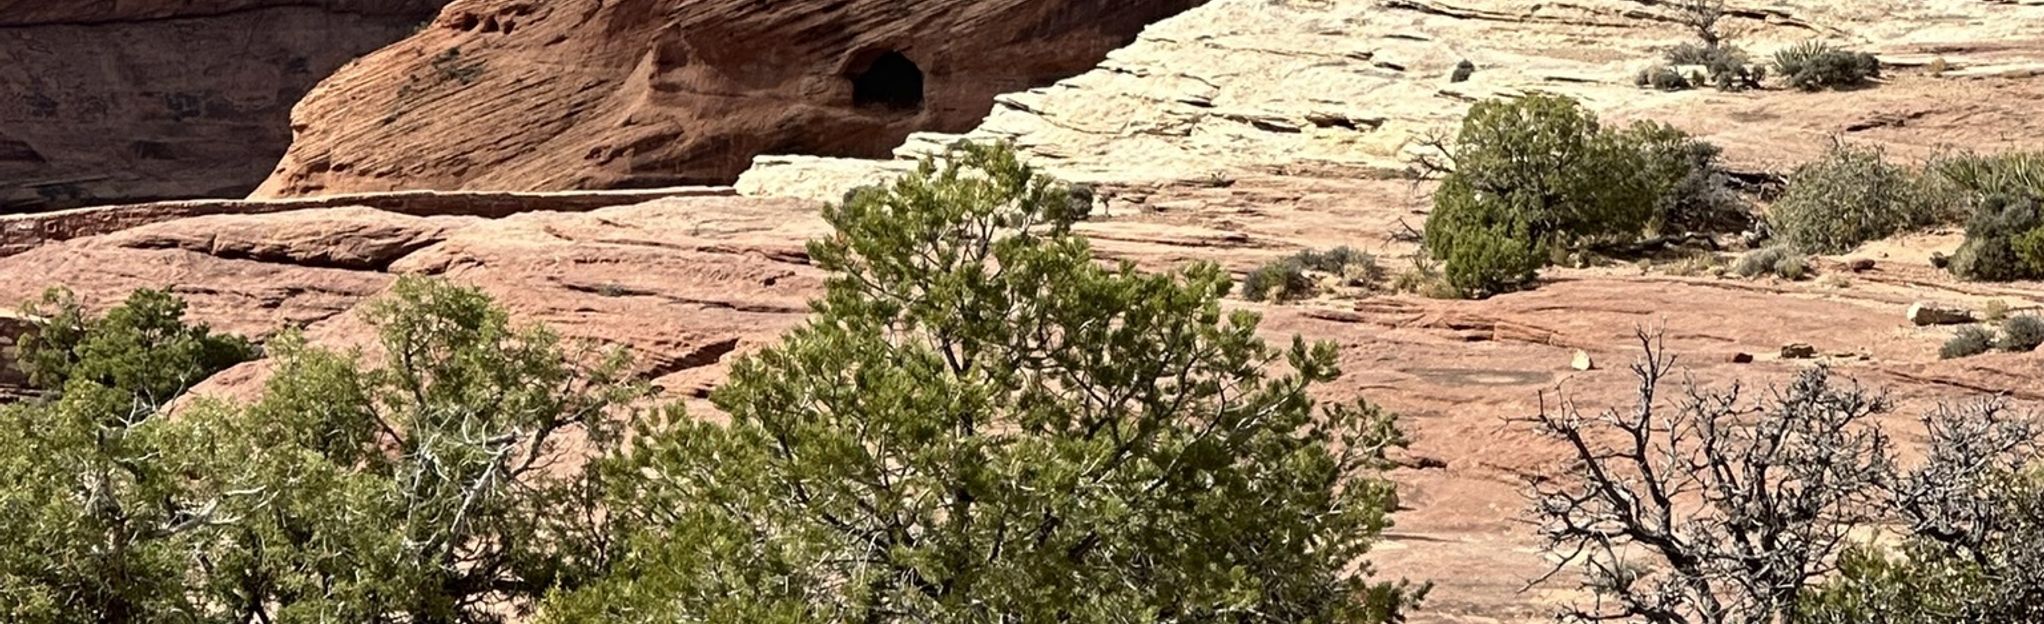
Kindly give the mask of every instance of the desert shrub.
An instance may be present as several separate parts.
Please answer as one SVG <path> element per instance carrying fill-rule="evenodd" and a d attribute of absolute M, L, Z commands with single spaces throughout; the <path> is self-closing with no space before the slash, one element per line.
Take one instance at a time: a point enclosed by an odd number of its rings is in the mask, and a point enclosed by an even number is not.
<path fill-rule="evenodd" d="M 257 357 L 256 347 L 238 336 L 215 334 L 206 325 L 185 323 L 185 302 L 164 291 L 140 289 L 100 318 L 88 315 L 67 290 L 51 289 L 25 311 L 42 319 L 36 331 L 22 337 L 20 364 L 34 386 L 55 392 L 74 380 L 87 381 L 134 395 L 151 406 L 161 406 L 217 370 Z"/>
<path fill-rule="evenodd" d="M 1318 292 L 1318 280 L 1310 272 L 1324 274 L 1346 286 L 1368 289 L 1375 289 L 1382 285 L 1388 275 L 1373 255 L 1345 245 L 1323 251 L 1307 250 L 1269 262 L 1246 275 L 1241 285 L 1244 298 L 1248 300 L 1282 302 L 1311 297 Z"/>
<path fill-rule="evenodd" d="M 711 400 L 727 417 L 691 418 L 675 410 L 606 465 L 606 474 L 648 476 L 611 489 L 607 508 L 628 523 L 620 566 L 602 584 L 557 594 L 539 617 L 544 622 L 626 621 L 1033 622 L 1172 621 L 1395 622 L 1414 595 L 1398 585 L 1372 582 L 1362 556 L 1388 522 L 1396 491 L 1380 477 L 1387 448 L 1400 442 L 1390 416 L 1368 405 L 1319 406 L 1309 397 L 1336 374 L 1331 343 L 1272 348 L 1256 336 L 1257 316 L 1220 310 L 1230 277 L 1209 263 L 1161 275 L 1102 265 L 1072 226 L 1087 214 L 1007 149 L 967 144 L 885 187 L 867 188 L 822 213 L 836 234 L 809 244 L 810 255 L 831 275 L 809 321 L 775 345 L 739 359 Z"/>
<path fill-rule="evenodd" d="M 1996 197 L 2044 199 L 2044 152 L 2013 152 L 1991 155 L 1962 152 L 1942 155 L 1932 160 L 1928 168 L 1960 189 L 1980 198 Z"/>
<path fill-rule="evenodd" d="M 1495 100 L 1477 103 L 1466 117 L 1449 156 L 1453 166 L 1434 195 L 1434 209 L 1426 224 L 1424 242 L 1427 252 L 1442 263 L 1447 280 L 1467 296 L 1485 296 L 1524 287 L 1547 258 L 1576 245 L 1635 240 L 1655 221 L 1667 200 L 1689 174 L 1681 168 L 1699 153 L 1677 138 L 1679 133 L 1661 126 L 1637 126 L 1633 130 L 1609 131 L 1573 100 L 1557 95 L 1536 94 L 1515 100 Z"/>
<path fill-rule="evenodd" d="M 1387 274 L 1375 255 L 1347 246 L 1339 246 L 1325 250 L 1305 250 L 1294 257 L 1307 268 L 1337 277 L 1346 285 L 1375 289 L 1385 281 Z"/>
<path fill-rule="evenodd" d="M 1637 151 L 1641 158 L 1641 172 L 1659 192 L 1646 231 L 1655 233 L 1734 232 L 1750 228 L 1753 223 L 1752 207 L 1729 187 L 1729 182 L 1720 160 L 1723 148 L 1695 138 L 1669 125 L 1653 122 L 1638 122 L 1623 130 L 1619 141 Z"/>
<path fill-rule="evenodd" d="M 1847 51 L 1822 42 L 1809 41 L 1778 51 L 1775 57 L 1775 68 L 1792 87 L 1807 91 L 1859 86 L 1868 80 L 1880 77 L 1880 62 L 1873 54 Z"/>
<path fill-rule="evenodd" d="M 1685 66 L 1700 66 L 1706 77 L 1708 84 L 1722 91 L 1741 91 L 1759 87 L 1766 74 L 1764 66 L 1755 65 L 1745 51 L 1735 46 L 1686 43 L 1671 47 L 1665 54 L 1666 61 L 1672 65 Z"/>
<path fill-rule="evenodd" d="M 1445 200 L 1437 196 L 1435 212 L 1429 216 L 1426 232 L 1428 249 L 1441 264 L 1442 278 L 1462 297 L 1473 298 L 1518 290 L 1531 282 L 1547 256 L 1544 250 L 1536 248 L 1537 240 L 1519 214 L 1508 208 L 1491 209 L 1477 205 L 1472 197 Z"/>
<path fill-rule="evenodd" d="M 2003 319 L 2001 327 L 2001 335 L 1996 343 L 1997 348 L 2005 351 L 2018 352 L 2026 352 L 2036 350 L 2040 345 L 2044 345 L 2044 318 L 2034 314 L 2019 314 Z"/>
<path fill-rule="evenodd" d="M 1457 63 L 1451 74 L 1450 79 L 1450 83 L 1457 83 L 1464 82 L 1471 78 L 1476 70 L 1476 66 L 1471 61 L 1464 59 Z"/>
<path fill-rule="evenodd" d="M 1668 49 L 1664 55 L 1667 62 L 1673 65 L 1707 65 L 1714 59 L 1725 56 L 1724 48 L 1702 44 L 1690 43 L 1682 43 Z"/>
<path fill-rule="evenodd" d="M 1821 159 L 1799 166 L 1791 175 L 1786 188 L 1768 213 L 1767 220 L 1773 232 L 1789 244 L 1809 253 L 1845 253 L 1861 244 L 1951 219 L 1960 201 L 1933 189 L 1908 169 L 1888 162 L 1878 147 L 1861 147 L 1840 143 L 1833 146 Z"/>
<path fill-rule="evenodd" d="M 1390 274 L 1386 287 L 1393 292 L 1417 294 L 1423 297 L 1437 299 L 1454 299 L 1462 296 L 1453 285 L 1448 282 L 1439 265 L 1441 264 L 1422 252 L 1411 257 L 1411 265 Z"/>
<path fill-rule="evenodd" d="M 0 410 L 0 564 L 0 621 L 193 622 L 305 621 L 495 623 L 508 611 L 527 609 L 547 590 L 580 586 L 605 565 L 610 530 L 594 505 L 598 489 L 584 465 L 618 439 L 622 405 L 643 395 L 614 356 L 585 361 L 544 330 L 512 328 L 506 313 L 475 291 L 407 277 L 365 317 L 380 331 L 382 366 L 364 366 L 359 353 L 320 351 L 289 332 L 269 343 L 274 373 L 256 404 L 244 408 L 200 398 L 168 418 L 150 393 L 209 373 L 239 358 L 194 357 L 224 351 L 246 354 L 245 344 L 178 321 L 181 304 L 159 293 L 140 293 L 126 306 L 34 350 L 64 349 L 71 373 L 59 399 Z M 102 384 L 103 379 L 133 384 L 133 393 Z"/>
<path fill-rule="evenodd" d="M 1635 85 L 1642 87 L 1648 87 L 1663 91 L 1678 91 L 1691 89 L 1696 86 L 1677 69 L 1671 66 L 1662 65 L 1643 69 L 1635 76 Z"/>
<path fill-rule="evenodd" d="M 1995 334 L 1990 330 L 1978 325 L 1967 325 L 1959 329 L 1940 349 L 1940 358 L 1945 359 L 1953 359 L 1973 356 L 1985 353 L 1992 349 L 1996 340 Z"/>
<path fill-rule="evenodd" d="M 1966 227 L 1966 240 L 1949 260 L 1948 269 L 1955 275 L 1964 279 L 1984 281 L 2006 281 L 2044 277 L 2044 210 L 2040 210 L 2038 200 L 1997 195 L 1982 200 Z"/>
<path fill-rule="evenodd" d="M 1981 315 L 1984 320 L 1998 322 L 2007 319 L 2010 313 L 2010 306 L 2005 300 L 1999 299 L 1993 299 L 1984 304 L 1982 310 Z"/>
<path fill-rule="evenodd" d="M 1741 277 L 1750 278 L 1770 275 L 1793 281 L 1803 279 L 1812 273 L 1808 257 L 1787 246 L 1776 245 L 1749 252 L 1741 256 L 1733 265 L 1733 272 Z"/>
<path fill-rule="evenodd" d="M 1310 297 L 1315 289 L 1311 280 L 1305 273 L 1306 267 L 1295 258 L 1288 257 L 1267 263 L 1248 273 L 1241 282 L 1242 294 L 1245 299 L 1256 302 L 1269 301 L 1280 303 Z"/>

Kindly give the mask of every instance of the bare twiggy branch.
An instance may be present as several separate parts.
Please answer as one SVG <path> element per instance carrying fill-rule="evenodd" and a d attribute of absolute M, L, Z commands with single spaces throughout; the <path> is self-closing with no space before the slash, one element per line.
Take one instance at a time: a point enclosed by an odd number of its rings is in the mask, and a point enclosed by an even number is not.
<path fill-rule="evenodd" d="M 1636 335 L 1646 356 L 1632 366 L 1638 397 L 1631 406 L 1587 414 L 1566 397 L 1525 421 L 1572 450 L 1573 461 L 1566 477 L 1533 485 L 1534 512 L 1551 552 L 1571 555 L 1556 561 L 1557 568 L 1581 566 L 1596 603 L 1563 614 L 1568 621 L 1640 620 L 1653 623 L 1712 624 L 1771 622 L 1795 616 L 1798 599 L 1812 580 L 1826 574 L 1850 531 L 1875 521 L 1895 472 L 1887 439 L 1870 420 L 1890 409 L 1888 401 L 1855 385 L 1836 385 L 1825 368 L 1813 368 L 1754 402 L 1743 399 L 1741 386 L 1708 391 L 1685 379 L 1677 396 L 1663 396 L 1676 365 L 1659 335 L 1642 330 Z"/>

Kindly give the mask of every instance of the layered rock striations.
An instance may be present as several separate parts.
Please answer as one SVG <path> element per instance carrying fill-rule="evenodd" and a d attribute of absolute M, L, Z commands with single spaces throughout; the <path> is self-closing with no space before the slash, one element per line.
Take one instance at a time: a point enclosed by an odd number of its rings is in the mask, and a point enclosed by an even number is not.
<path fill-rule="evenodd" d="M 262 181 L 289 144 L 289 110 L 319 80 L 357 56 L 402 38 L 433 16 L 444 0 L 149 0 L 114 2 L 0 0 L 0 213 L 172 198 L 242 196 Z"/>
<path fill-rule="evenodd" d="M 411 188 L 514 190 L 594 189 L 729 183 L 759 154 L 784 153 L 860 157 L 883 156 L 915 130 L 959 132 L 979 124 L 998 94 L 1041 86 L 1092 68 L 1109 52 L 1130 42 L 1146 25 L 1196 5 L 1199 0 L 811 0 L 767 3 L 733 0 L 458 0 L 427 29 L 337 73 L 300 104 L 294 115 L 295 142 L 257 196 L 266 197 Z"/>

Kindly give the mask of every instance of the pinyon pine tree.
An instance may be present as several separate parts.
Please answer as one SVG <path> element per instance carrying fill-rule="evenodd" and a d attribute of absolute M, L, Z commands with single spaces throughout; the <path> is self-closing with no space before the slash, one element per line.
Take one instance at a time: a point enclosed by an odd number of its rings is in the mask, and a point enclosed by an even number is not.
<path fill-rule="evenodd" d="M 1388 523 L 1395 491 L 1378 476 L 1387 448 L 1402 443 L 1390 416 L 1367 404 L 1317 406 L 1308 390 L 1337 376 L 1332 344 L 1268 346 L 1256 336 L 1258 317 L 1218 306 L 1231 283 L 1224 271 L 1206 263 L 1163 275 L 1101 265 L 1072 226 L 1086 217 L 1091 203 L 1028 168 L 1004 147 L 961 145 L 889 186 L 862 189 L 823 213 L 837 234 L 809 245 L 816 263 L 833 274 L 811 320 L 773 347 L 741 359 L 711 400 L 727 417 L 693 418 L 676 413 L 639 431 L 628 450 L 605 464 L 613 487 L 607 509 L 631 529 L 616 569 L 596 586 L 556 593 L 541 614 L 546 621 L 951 622 L 1396 622 L 1422 591 L 1405 585 L 1372 582 L 1362 556 Z"/>

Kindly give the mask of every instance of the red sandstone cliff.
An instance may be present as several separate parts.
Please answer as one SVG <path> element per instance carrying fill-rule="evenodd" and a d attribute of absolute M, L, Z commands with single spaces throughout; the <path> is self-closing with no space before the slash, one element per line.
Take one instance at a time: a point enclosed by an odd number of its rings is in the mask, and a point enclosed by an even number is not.
<path fill-rule="evenodd" d="M 435 14 L 445 0 L 143 0 L 128 1 L 0 0 L 0 213 L 163 198 L 242 195 L 260 183 L 289 144 L 289 110 L 313 85 L 349 60 L 406 36 Z"/>
<path fill-rule="evenodd" d="M 343 69 L 311 93 L 293 112 L 294 144 L 257 197 L 411 188 L 521 190 L 612 188 L 731 182 L 758 153 L 883 156 L 914 130 L 963 131 L 988 114 L 995 95 L 1042 85 L 1089 69 L 1149 24 L 1200 3 L 1196 0 L 808 0 L 769 3 L 733 0 L 455 0 L 428 29 Z"/>

